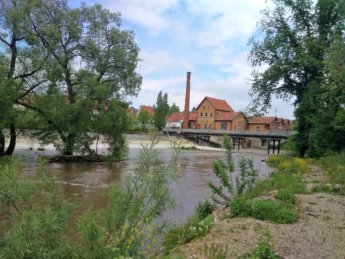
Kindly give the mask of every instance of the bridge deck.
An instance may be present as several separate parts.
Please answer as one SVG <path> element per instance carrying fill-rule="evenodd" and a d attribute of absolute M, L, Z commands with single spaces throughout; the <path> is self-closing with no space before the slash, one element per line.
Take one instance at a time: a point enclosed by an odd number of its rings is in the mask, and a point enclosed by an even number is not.
<path fill-rule="evenodd" d="M 164 133 L 175 134 L 189 135 L 206 136 L 222 136 L 227 135 L 231 137 L 240 138 L 251 138 L 270 139 L 274 140 L 275 139 L 286 139 L 290 136 L 294 134 L 294 132 L 292 131 L 260 131 L 238 130 L 234 131 L 224 130 L 198 129 L 182 129 L 164 128 L 163 131 Z"/>

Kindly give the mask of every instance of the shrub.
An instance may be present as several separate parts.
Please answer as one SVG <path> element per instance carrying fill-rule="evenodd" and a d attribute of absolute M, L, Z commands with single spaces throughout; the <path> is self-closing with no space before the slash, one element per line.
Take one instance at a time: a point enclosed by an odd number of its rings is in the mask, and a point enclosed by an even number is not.
<path fill-rule="evenodd" d="M 79 257 L 84 258 L 88 258 L 90 254 L 94 258 L 143 257 L 147 257 L 150 252 L 150 247 L 154 248 L 158 235 L 161 235 L 161 225 L 156 219 L 160 216 L 168 209 L 173 208 L 173 201 L 169 187 L 171 182 L 178 176 L 178 165 L 180 150 L 176 148 L 170 162 L 166 164 L 158 164 L 158 152 L 154 147 L 158 140 L 157 138 L 153 138 L 150 145 L 144 145 L 139 156 L 139 163 L 134 170 L 133 174 L 127 177 L 121 185 L 115 185 L 108 191 L 107 196 L 109 200 L 109 206 L 103 210 L 95 212 L 88 212 L 80 219 L 78 224 L 82 239 L 81 241 L 82 247 Z"/>
<path fill-rule="evenodd" d="M 218 178 L 221 184 L 217 185 L 211 182 L 208 184 L 213 193 L 212 200 L 216 203 L 224 206 L 228 206 L 230 201 L 236 196 L 241 194 L 248 190 L 252 189 L 255 184 L 257 180 L 258 175 L 258 171 L 253 167 L 253 163 L 252 159 L 244 158 L 241 159 L 239 165 L 241 170 L 238 176 L 234 177 L 233 174 L 235 169 L 232 157 L 232 146 L 230 140 L 228 136 L 224 136 L 224 146 L 226 150 L 226 160 L 224 161 L 217 159 L 213 164 L 213 172 Z"/>
<path fill-rule="evenodd" d="M 275 198 L 282 201 L 283 202 L 293 205 L 297 203 L 297 199 L 296 195 L 293 194 L 290 190 L 286 189 L 280 189 L 282 190 L 278 190 L 278 192 Z"/>
<path fill-rule="evenodd" d="M 345 185 L 345 151 L 341 152 L 343 153 L 333 153 L 321 158 L 319 161 L 320 166 L 325 170 L 328 172 L 331 177 L 332 183 Z"/>
<path fill-rule="evenodd" d="M 166 256 L 171 250 L 179 245 L 185 244 L 198 237 L 206 235 L 210 231 L 213 226 L 213 219 L 211 214 L 201 221 L 199 219 L 197 216 L 190 218 L 184 225 L 173 228 L 167 233 L 163 241 L 164 253 Z"/>
<path fill-rule="evenodd" d="M 297 221 L 297 217 L 296 212 L 280 203 L 275 201 L 267 200 L 257 200 L 252 203 L 253 209 L 253 213 L 252 217 L 262 220 L 268 220 L 277 223 L 293 223 Z"/>
<path fill-rule="evenodd" d="M 225 259 L 227 255 L 227 248 L 223 249 L 222 249 L 218 247 L 214 244 L 212 242 L 211 246 L 209 246 L 206 244 L 205 243 L 204 248 L 203 255 L 205 255 L 207 259 Z"/>
<path fill-rule="evenodd" d="M 272 222 L 279 223 L 293 223 L 297 221 L 297 213 L 287 206 L 282 203 L 276 201 L 266 200 L 250 200 L 243 198 L 238 198 L 231 201 L 232 216 L 237 217 L 235 216 L 244 217 L 251 217 L 262 220 L 268 220 Z"/>
<path fill-rule="evenodd" d="M 215 205 L 210 202 L 207 200 L 203 201 L 205 202 L 199 202 L 196 208 L 196 213 L 199 219 L 202 220 L 211 214 L 215 209 Z"/>
<path fill-rule="evenodd" d="M 250 253 L 240 257 L 240 259 L 277 259 L 280 257 L 275 254 L 273 242 L 270 234 L 268 231 L 264 231 L 259 240 L 258 244 L 254 250 Z"/>

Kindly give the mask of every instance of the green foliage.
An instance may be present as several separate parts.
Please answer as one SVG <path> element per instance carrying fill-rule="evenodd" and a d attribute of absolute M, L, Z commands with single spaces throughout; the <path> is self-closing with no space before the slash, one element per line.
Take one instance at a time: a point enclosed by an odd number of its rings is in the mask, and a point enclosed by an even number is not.
<path fill-rule="evenodd" d="M 284 189 L 280 189 L 276 195 L 275 198 L 279 200 L 288 204 L 295 205 L 297 203 L 297 199 L 296 195 L 293 194 L 290 190 Z"/>
<path fill-rule="evenodd" d="M 271 235 L 268 231 L 264 231 L 261 235 L 258 243 L 254 250 L 250 253 L 240 257 L 242 259 L 276 259 L 280 258 L 276 254 L 274 250 L 274 246 Z"/>
<path fill-rule="evenodd" d="M 320 159 L 317 163 L 330 175 L 331 179 L 331 186 L 319 185 L 321 186 L 317 186 L 312 190 L 315 191 L 334 192 L 340 194 L 345 195 L 345 153 L 344 151 L 340 153 L 332 153 L 325 156 L 321 158 Z"/>
<path fill-rule="evenodd" d="M 98 141 L 101 135 L 110 146 L 110 154 L 118 160 L 125 150 L 123 134 L 128 128 L 127 107 L 125 100 L 127 95 L 136 95 L 140 89 L 141 81 L 141 76 L 136 73 L 139 51 L 132 32 L 121 29 L 121 22 L 119 14 L 110 12 L 100 5 L 88 6 L 84 4 L 77 8 L 70 7 L 66 1 L 44 1 L 39 0 L 28 3 L 24 1 L 1 3 L 0 28 L 1 26 L 0 56 L 9 56 L 12 62 L 0 62 L 0 81 L 6 83 L 0 85 L 0 94 L 3 90 L 10 94 L 14 88 L 14 94 L 8 99 L 10 103 L 5 106 L 0 106 L 6 108 L 6 120 L 0 117 L 0 129 L 11 126 L 15 129 L 16 118 L 23 115 L 25 119 L 19 118 L 21 128 L 31 127 L 25 113 L 21 114 L 15 110 L 15 114 L 10 116 L 9 107 L 16 103 L 25 109 L 34 112 L 36 116 L 30 118 L 39 123 L 39 130 L 35 136 L 45 143 L 53 143 L 64 155 L 71 155 L 75 152 L 94 154 L 98 152 L 89 148 L 94 141 Z M 6 44 L 6 40 L 12 40 L 16 46 L 10 49 L 10 44 Z M 0 104 L 5 103 L 4 98 L 0 98 Z M 10 138 L 15 140 L 15 134 Z M 11 65 L 14 61 L 15 66 Z"/>
<path fill-rule="evenodd" d="M 138 113 L 137 119 L 140 125 L 141 130 L 145 131 L 146 129 L 147 131 L 147 126 L 151 123 L 152 119 L 152 117 L 148 111 L 142 109 L 141 111 L 140 109 L 139 115 Z"/>
<path fill-rule="evenodd" d="M 169 115 L 176 112 L 180 112 L 180 110 L 178 106 L 177 106 L 174 102 L 170 108 L 169 113 Z"/>
<path fill-rule="evenodd" d="M 232 158 L 232 146 L 229 137 L 225 135 L 224 140 L 224 146 L 226 150 L 226 161 L 218 160 L 213 163 L 213 171 L 220 181 L 220 185 L 216 185 L 210 181 L 208 184 L 213 193 L 212 197 L 213 201 L 224 206 L 228 206 L 229 202 L 236 196 L 241 194 L 248 190 L 253 188 L 257 180 L 258 175 L 258 171 L 253 167 L 253 160 L 245 158 L 241 158 L 239 165 L 240 167 L 240 173 L 236 177 L 233 175 L 234 171 L 234 164 Z"/>
<path fill-rule="evenodd" d="M 202 220 L 211 214 L 215 209 L 215 205 L 210 202 L 207 200 L 203 201 L 205 202 L 199 202 L 196 208 L 196 213 L 199 219 Z"/>
<path fill-rule="evenodd" d="M 164 252 L 166 255 L 170 253 L 170 251 L 179 245 L 185 244 L 198 237 L 204 236 L 210 231 L 213 226 L 213 219 L 211 215 L 207 216 L 207 217 L 200 221 L 199 217 L 195 216 L 191 218 L 184 224 L 175 228 L 173 228 L 166 234 L 163 242 Z"/>
<path fill-rule="evenodd" d="M 276 172 L 273 173 L 271 177 L 263 181 L 259 181 L 253 188 L 243 195 L 248 198 L 253 198 L 258 197 L 268 192 L 275 190 L 285 189 L 294 194 L 307 192 L 303 176 L 307 169 L 308 161 L 302 159 L 290 157 L 282 156 L 270 156 L 266 161 L 267 164 L 271 166 L 276 168 Z"/>
<path fill-rule="evenodd" d="M 53 179 L 45 176 L 44 167 L 44 162 L 41 161 L 39 165 L 41 175 L 38 182 L 34 182 L 23 177 L 20 171 L 20 162 L 13 158 L 2 162 L 0 166 L 0 206 L 2 213 L 2 217 L 0 235 L 0 258 L 61 258 L 74 255 L 71 248 L 63 234 L 71 211 L 74 206 L 70 201 L 65 201 L 59 192 L 59 186 Z"/>
<path fill-rule="evenodd" d="M 339 47 L 332 50 L 335 43 L 343 41 L 344 34 L 345 6 L 343 1 L 331 0 L 320 0 L 316 1 L 304 0 L 287 1 L 283 0 L 274 0 L 272 5 L 263 11 L 263 18 L 259 24 L 259 37 L 250 39 L 249 43 L 252 47 L 249 58 L 253 66 L 259 67 L 264 64 L 268 65 L 264 71 L 253 71 L 252 95 L 253 99 L 252 112 L 258 112 L 265 111 L 270 107 L 272 96 L 287 100 L 295 97 L 296 134 L 294 141 L 299 156 L 303 157 L 307 154 L 311 156 L 318 156 L 327 150 L 341 146 L 337 140 L 343 140 L 343 136 L 338 134 L 333 125 L 334 116 L 342 106 L 328 95 L 330 85 L 337 85 L 337 89 L 343 89 L 342 84 L 338 79 L 344 70 L 343 61 L 344 60 Z M 342 92 L 339 96 L 344 96 Z"/>
<path fill-rule="evenodd" d="M 207 259 L 225 259 L 227 255 L 227 249 L 222 249 L 218 248 L 213 242 L 209 247 L 205 242 L 203 253 L 203 255 L 205 255 Z"/>
<path fill-rule="evenodd" d="M 261 220 L 268 220 L 275 223 L 293 223 L 297 221 L 297 215 L 295 211 L 288 206 L 280 202 L 268 200 L 250 200 L 243 198 L 236 198 L 231 202 L 230 206 L 232 210 L 232 216 L 237 217 L 235 216 L 246 217 L 252 217 Z"/>
<path fill-rule="evenodd" d="M 151 145 L 143 146 L 139 159 L 139 163 L 132 175 L 128 176 L 122 184 L 114 186 L 107 194 L 109 205 L 106 209 L 96 212 L 89 212 L 81 218 L 78 225 L 81 233 L 82 241 L 81 257 L 86 257 L 90 254 L 97 258 L 110 257 L 128 256 L 133 257 L 144 256 L 142 248 L 146 247 L 146 256 L 150 253 L 157 241 L 157 237 L 161 232 L 161 225 L 155 220 L 167 210 L 173 207 L 173 199 L 171 198 L 169 186 L 170 182 L 177 177 L 179 152 L 178 148 L 170 161 L 167 165 L 162 165 L 158 163 L 158 151 L 153 148 L 158 140 L 154 138 Z"/>
<path fill-rule="evenodd" d="M 165 125 L 165 120 L 169 113 L 170 107 L 169 109 L 168 98 L 167 92 L 163 95 L 162 91 L 160 91 L 157 97 L 157 100 L 156 105 L 154 108 L 155 113 L 154 116 L 154 124 L 158 130 L 161 130 Z"/>

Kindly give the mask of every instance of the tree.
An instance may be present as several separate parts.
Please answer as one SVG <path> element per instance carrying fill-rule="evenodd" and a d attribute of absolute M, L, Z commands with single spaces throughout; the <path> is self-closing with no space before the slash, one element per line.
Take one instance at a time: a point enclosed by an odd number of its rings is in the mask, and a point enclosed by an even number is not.
<path fill-rule="evenodd" d="M 272 95 L 285 99 L 296 98 L 295 105 L 296 126 L 297 134 L 295 138 L 296 147 L 299 155 L 304 156 L 308 150 L 312 155 L 313 143 L 311 133 L 315 126 L 314 119 L 317 115 L 320 104 L 319 96 L 325 91 L 321 87 L 325 79 L 325 61 L 328 50 L 338 35 L 343 35 L 344 29 L 345 2 L 334 0 L 319 0 L 315 3 L 310 0 L 273 0 L 274 8 L 263 11 L 264 16 L 259 25 L 263 38 L 252 38 L 249 43 L 252 47 L 249 58 L 253 66 L 269 65 L 263 72 L 253 71 L 252 91 L 253 101 L 252 108 L 257 111 L 266 110 L 270 105 Z"/>
<path fill-rule="evenodd" d="M 169 115 L 176 112 L 180 112 L 180 110 L 178 106 L 177 106 L 174 102 L 170 108 L 169 113 Z"/>
<path fill-rule="evenodd" d="M 30 26 L 30 33 L 27 38 L 31 45 L 42 49 L 48 56 L 44 71 L 48 81 L 33 93 L 34 103 L 18 102 L 24 107 L 35 111 L 46 123 L 46 127 L 39 132 L 38 137 L 44 142 L 54 143 L 65 155 L 72 155 L 75 151 L 84 152 L 91 152 L 90 145 L 99 136 L 92 132 L 99 131 L 107 137 L 110 143 L 111 153 L 119 154 L 118 150 L 124 147 L 123 133 L 127 128 L 125 124 L 127 113 L 123 111 L 124 97 L 128 95 L 136 95 L 140 88 L 142 77 L 135 72 L 137 64 L 139 50 L 134 40 L 134 33 L 120 29 L 121 23 L 119 15 L 103 8 L 99 5 L 91 6 L 83 5 L 79 8 L 70 8 L 65 0 L 52 0 L 46 1 L 36 0 L 27 15 Z M 100 128 L 99 125 L 104 125 L 105 119 L 109 122 L 106 128 Z M 111 125 L 117 128 L 112 130 Z"/>
<path fill-rule="evenodd" d="M 142 130 L 146 130 L 148 125 L 151 121 L 152 120 L 152 116 L 150 114 L 147 110 L 141 109 L 139 112 L 137 119 L 140 124 L 140 126 Z"/>
<path fill-rule="evenodd" d="M 154 123 L 157 129 L 160 130 L 164 127 L 166 118 L 169 113 L 169 111 L 168 96 L 166 92 L 164 95 L 164 97 L 162 91 L 160 91 L 157 97 L 157 100 L 156 105 L 154 108 L 155 113 L 154 116 Z"/>
<path fill-rule="evenodd" d="M 39 48 L 31 46 L 26 40 L 28 29 L 28 20 L 24 13 L 31 10 L 31 5 L 27 1 L 16 0 L 12 1 L 1 1 L 0 4 L 0 105 L 1 109 L 0 126 L 0 156 L 11 155 L 15 149 L 16 143 L 16 121 L 19 115 L 13 107 L 19 100 L 28 100 L 28 95 L 46 81 L 43 77 L 42 69 L 47 57 L 43 51 Z M 3 132 L 4 128 L 9 128 L 10 132 L 10 140 L 7 149 L 5 146 L 5 136 Z"/>

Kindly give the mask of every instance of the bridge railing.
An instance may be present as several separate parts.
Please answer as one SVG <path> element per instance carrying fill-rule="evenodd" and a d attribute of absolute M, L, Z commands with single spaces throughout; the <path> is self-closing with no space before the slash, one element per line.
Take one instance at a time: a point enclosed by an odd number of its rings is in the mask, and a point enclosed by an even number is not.
<path fill-rule="evenodd" d="M 296 132 L 292 131 L 286 130 L 263 130 L 259 131 L 241 130 L 222 130 L 202 129 L 184 129 L 168 128 L 164 128 L 163 130 L 164 132 L 185 133 L 210 134 L 224 135 L 229 134 L 238 135 L 242 134 L 243 135 L 247 135 L 268 136 L 278 136 L 276 135 L 283 136 L 287 136 L 287 137 L 292 135 Z"/>

